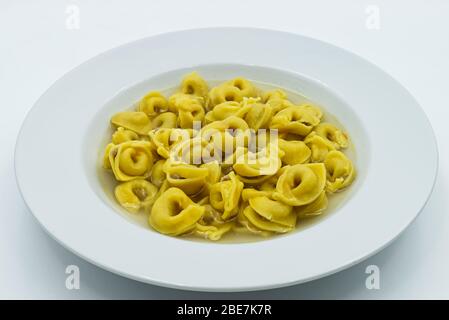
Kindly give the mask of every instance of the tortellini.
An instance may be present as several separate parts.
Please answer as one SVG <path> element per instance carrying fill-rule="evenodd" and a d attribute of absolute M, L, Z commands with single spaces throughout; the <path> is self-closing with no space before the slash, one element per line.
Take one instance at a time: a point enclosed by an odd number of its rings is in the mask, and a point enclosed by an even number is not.
<path fill-rule="evenodd" d="M 320 123 L 320 119 L 314 111 L 310 109 L 299 106 L 292 106 L 284 109 L 278 112 L 273 118 L 271 122 L 271 128 L 277 129 L 281 132 L 286 132 L 304 136 L 311 132 L 314 127 Z"/>
<path fill-rule="evenodd" d="M 311 162 L 323 162 L 330 151 L 335 150 L 334 144 L 313 132 L 312 132 L 305 138 L 304 143 L 311 149 Z"/>
<path fill-rule="evenodd" d="M 203 205 L 205 209 L 204 213 L 201 219 L 197 223 L 195 229 L 195 234 L 205 238 L 213 241 L 218 240 L 225 234 L 231 231 L 235 225 L 235 221 L 224 221 L 221 217 L 221 213 L 216 210 L 209 204 L 205 203 Z"/>
<path fill-rule="evenodd" d="M 185 94 L 188 94 L 205 98 L 207 96 L 208 92 L 208 86 L 205 80 L 201 77 L 195 72 L 192 72 L 184 77 L 181 84 L 181 92 Z"/>
<path fill-rule="evenodd" d="M 178 121 L 178 117 L 175 113 L 171 112 L 165 112 L 160 114 L 153 118 L 152 123 L 152 127 L 157 129 L 158 128 L 171 128 L 176 127 L 177 121 Z"/>
<path fill-rule="evenodd" d="M 162 157 L 167 159 L 170 155 L 170 149 L 177 144 L 190 137 L 191 133 L 188 131 L 184 131 L 180 129 L 174 128 L 161 128 L 153 130 L 149 131 L 149 136 L 154 145 L 156 149 L 157 154 Z"/>
<path fill-rule="evenodd" d="M 284 226 L 266 219 L 257 212 L 250 206 L 248 204 L 243 211 L 243 214 L 250 223 L 257 228 L 263 231 L 270 232 L 281 233 L 285 233 L 291 231 L 293 227 Z"/>
<path fill-rule="evenodd" d="M 147 135 L 152 128 L 152 124 L 150 119 L 146 113 L 138 111 L 123 111 L 125 112 L 120 112 L 114 115 L 111 119 L 112 124 L 118 127 L 122 127 L 129 130 L 133 131 L 140 135 Z"/>
<path fill-rule="evenodd" d="M 139 178 L 146 178 L 150 175 L 154 160 L 151 142 L 143 141 L 137 140 L 139 141 L 129 141 L 110 147 L 108 154 L 110 167 L 111 167 L 115 177 L 119 181 L 127 181 Z"/>
<path fill-rule="evenodd" d="M 222 219 L 226 220 L 233 216 L 237 214 L 240 197 L 243 189 L 244 184 L 237 178 L 232 171 L 230 174 L 226 176 L 226 180 L 217 183 L 211 186 L 210 191 L 210 201 L 212 206 L 216 209 L 222 212 Z"/>
<path fill-rule="evenodd" d="M 272 107 L 268 104 L 264 104 L 255 102 L 257 103 L 250 105 L 250 107 L 244 118 L 250 128 L 256 130 L 256 131 L 262 128 L 267 128 L 271 120 L 273 113 Z"/>
<path fill-rule="evenodd" d="M 253 210 L 245 209 L 244 213 L 248 220 L 261 229 L 267 231 L 278 232 L 282 233 L 293 229 L 296 224 L 297 215 L 293 211 L 292 206 L 279 201 L 273 200 L 269 192 L 257 192 L 247 193 L 243 198 L 248 198 L 249 207 Z"/>
<path fill-rule="evenodd" d="M 178 124 L 180 128 L 192 128 L 194 121 L 200 122 L 204 119 L 205 113 L 202 103 L 203 100 L 195 96 L 184 94 L 180 94 L 174 98 L 170 98 L 169 102 L 172 110 L 178 113 Z"/>
<path fill-rule="evenodd" d="M 242 107 L 241 103 L 234 101 L 227 101 L 217 105 L 210 111 L 206 113 L 205 119 L 205 123 L 208 124 L 215 121 L 223 120 L 229 117 L 234 116 L 242 118 L 247 114 L 251 107 L 251 104 L 245 103 Z"/>
<path fill-rule="evenodd" d="M 115 191 L 115 195 L 119 203 L 129 211 L 132 212 L 137 212 L 142 208 L 146 209 L 153 204 L 155 198 L 158 191 L 157 187 L 148 181 L 143 179 L 136 179 L 126 182 L 124 182 L 116 186 Z"/>
<path fill-rule="evenodd" d="M 109 143 L 105 145 L 100 158 L 103 168 L 111 172 L 114 183 L 113 193 L 119 205 L 135 216 L 144 216 L 151 228 L 160 233 L 171 236 L 198 237 L 213 241 L 239 234 L 262 237 L 291 232 L 306 219 L 321 215 L 331 206 L 332 195 L 350 186 L 357 173 L 349 155 L 342 152 L 351 148 L 348 134 L 340 127 L 330 122 L 320 108 L 302 98 L 295 102 L 283 89 L 259 90 L 250 80 L 239 77 L 210 86 L 196 71 L 186 75 L 176 89 L 163 91 L 151 90 L 136 103 L 135 108 L 113 114 L 110 121 L 113 129 Z"/>
<path fill-rule="evenodd" d="M 322 123 L 318 125 L 317 125 L 315 129 L 316 134 L 320 136 L 327 141 L 333 144 L 336 149 L 345 148 L 348 146 L 348 139 L 346 135 L 339 129 L 335 126 L 329 123 Z"/>
<path fill-rule="evenodd" d="M 149 216 L 149 223 L 154 229 L 161 233 L 175 236 L 183 234 L 194 229 L 197 222 L 200 220 L 204 213 L 205 209 L 204 207 L 193 202 L 181 189 L 175 188 L 170 188 L 163 192 L 160 196 L 154 203 Z"/>
<path fill-rule="evenodd" d="M 267 147 L 256 153 L 254 153 L 246 149 L 242 151 L 240 155 L 237 155 L 235 163 L 233 166 L 234 171 L 241 176 L 247 178 L 253 178 L 257 177 L 274 175 L 280 168 L 282 164 L 281 158 L 285 154 L 280 150 L 273 143 L 269 143 Z M 239 149 L 237 149 L 238 154 Z"/>
<path fill-rule="evenodd" d="M 166 179 L 170 186 L 179 188 L 189 195 L 193 195 L 199 192 L 204 186 L 206 182 L 209 172 L 208 168 L 202 167 L 197 167 L 197 166 L 185 163 L 174 163 L 170 160 L 168 160 L 164 163 L 163 170 L 166 174 Z"/>
<path fill-rule="evenodd" d="M 282 90 L 278 89 L 266 92 L 263 96 L 263 101 L 272 108 L 273 112 L 277 113 L 281 110 L 293 105 L 290 101 L 287 100 L 287 94 Z"/>
<path fill-rule="evenodd" d="M 282 162 L 287 165 L 291 165 L 300 164 L 308 162 L 312 152 L 306 144 L 302 141 L 289 141 L 282 139 L 278 139 L 279 147 L 283 152 L 284 154 L 282 157 Z"/>
<path fill-rule="evenodd" d="M 117 129 L 112 136 L 112 143 L 117 145 L 123 142 L 135 140 L 139 140 L 139 135 L 133 131 L 125 129 L 122 127 L 118 127 Z"/>
<path fill-rule="evenodd" d="M 274 198 L 292 206 L 299 206 L 308 204 L 317 198 L 325 188 L 326 184 L 326 166 L 322 163 L 315 163 L 313 164 L 298 164 L 287 168 L 283 174 L 279 178 L 276 185 L 276 190 L 273 194 Z"/>
<path fill-rule="evenodd" d="M 213 107 L 219 104 L 229 101 L 240 102 L 246 97 L 257 97 L 257 90 L 251 82 L 243 78 L 235 78 L 211 89 L 209 93 L 209 99 L 210 107 Z"/>
<path fill-rule="evenodd" d="M 152 91 L 154 92 L 150 92 L 144 97 L 142 99 L 139 103 L 139 111 L 143 112 L 150 116 L 156 115 L 162 111 L 166 111 L 168 108 L 168 103 L 165 97 L 160 93 L 156 91 Z"/>
<path fill-rule="evenodd" d="M 165 159 L 161 159 L 154 163 L 152 170 L 150 179 L 153 184 L 157 187 L 160 188 L 166 179 L 166 174 L 164 171 L 164 165 L 166 161 Z"/>
<path fill-rule="evenodd" d="M 327 154 L 324 164 L 326 168 L 328 177 L 326 187 L 328 192 L 335 192 L 340 190 L 348 186 L 354 179 L 355 175 L 355 171 L 352 163 L 342 152 L 338 151 L 332 151 Z"/>
<path fill-rule="evenodd" d="M 294 210 L 300 219 L 302 218 L 319 215 L 327 208 L 328 204 L 328 200 L 325 189 L 321 193 L 315 200 L 308 204 L 303 206 L 294 207 Z"/>

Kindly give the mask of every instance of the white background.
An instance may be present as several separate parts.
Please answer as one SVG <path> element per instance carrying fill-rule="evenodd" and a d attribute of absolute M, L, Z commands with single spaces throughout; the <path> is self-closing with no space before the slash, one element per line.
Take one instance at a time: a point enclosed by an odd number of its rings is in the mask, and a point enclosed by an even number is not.
<path fill-rule="evenodd" d="M 230 0 L 222 1 L 202 0 L 174 1 L 122 1 L 100 0 L 91 1 L 47 0 L 34 1 L 0 0 L 0 246 L 0 298 L 92 298 L 96 299 L 113 298 L 253 298 L 325 298 L 332 299 L 449 298 L 449 218 L 448 214 L 449 136 L 449 2 L 444 0 L 422 1 L 360 1 Z M 13 155 L 17 133 L 27 112 L 40 95 L 55 81 L 65 73 L 87 59 L 109 49 L 133 40 L 168 31 L 210 26 L 243 26 L 260 27 L 295 32 L 329 42 L 359 54 L 387 71 L 408 89 L 422 106 L 434 127 L 440 150 L 440 170 L 434 192 L 425 209 L 409 229 L 387 249 L 356 266 L 332 276 L 301 285 L 281 289 L 246 293 L 198 293 L 161 288 L 125 279 L 95 267 L 67 251 L 50 238 L 39 226 L 22 201 L 14 178 Z M 81 290 L 67 290 L 65 286 L 65 267 L 71 264 L 79 266 L 81 274 Z M 379 266 L 381 275 L 380 290 L 368 290 L 365 286 L 365 268 L 371 264 Z M 66 27 L 69 5 L 77 5 L 80 11 L 80 29 L 71 30 Z M 380 30 L 367 28 L 366 24 L 373 7 L 379 9 Z M 416 152 L 420 152 L 420 146 L 416 145 Z"/>

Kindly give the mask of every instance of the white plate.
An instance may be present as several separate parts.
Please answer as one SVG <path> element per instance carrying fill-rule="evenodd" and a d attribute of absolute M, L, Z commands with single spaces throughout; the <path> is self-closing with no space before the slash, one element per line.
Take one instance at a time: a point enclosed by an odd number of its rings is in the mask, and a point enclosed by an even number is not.
<path fill-rule="evenodd" d="M 39 222 L 56 240 L 75 253 L 98 266 L 130 278 L 158 285 L 187 289 L 211 291 L 235 291 L 273 288 L 308 281 L 342 270 L 381 250 L 399 235 L 417 216 L 431 193 L 437 170 L 437 150 L 431 126 L 417 103 L 405 89 L 380 69 L 349 52 L 319 41 L 297 35 L 267 30 L 239 28 L 214 28 L 170 33 L 148 38 L 128 44 L 99 55 L 71 71 L 58 81 L 39 99 L 26 118 L 17 141 L 15 160 L 17 180 L 24 199 Z M 259 242 L 235 244 L 196 242 L 164 236 L 128 220 L 101 188 L 97 173 L 99 150 L 104 143 L 110 115 L 134 102 L 148 90 L 176 85 L 181 75 L 192 69 L 198 70 L 208 79 L 224 79 L 239 75 L 300 91 L 338 117 L 351 136 L 357 153 L 358 177 L 344 205 L 321 221 L 299 232 Z"/>

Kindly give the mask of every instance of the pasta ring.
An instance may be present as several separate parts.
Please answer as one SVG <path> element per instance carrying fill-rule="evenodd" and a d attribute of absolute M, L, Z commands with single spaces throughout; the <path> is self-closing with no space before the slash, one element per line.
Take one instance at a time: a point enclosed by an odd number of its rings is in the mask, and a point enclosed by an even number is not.
<path fill-rule="evenodd" d="M 283 151 L 284 154 L 282 158 L 282 162 L 288 165 L 292 165 L 306 163 L 309 159 L 312 153 L 308 146 L 302 141 L 289 141 L 282 139 L 278 139 L 279 148 Z"/>
<path fill-rule="evenodd" d="M 239 103 L 235 101 L 226 101 L 215 106 L 212 110 L 207 113 L 206 117 L 208 117 L 210 122 L 223 120 L 231 116 L 235 116 L 243 118 L 250 108 L 250 105 L 243 106 Z"/>
<path fill-rule="evenodd" d="M 238 213 L 238 207 L 241 194 L 243 187 L 243 183 L 237 178 L 233 172 L 232 172 L 227 176 L 228 180 L 222 181 L 215 184 L 211 186 L 210 191 L 210 202 L 213 207 L 218 210 L 222 212 L 221 219 L 226 220 L 234 216 Z"/>
<path fill-rule="evenodd" d="M 318 198 L 316 199 L 312 202 L 306 205 L 302 206 L 294 207 L 294 211 L 298 216 L 299 219 L 304 218 L 320 215 L 327 207 L 328 205 L 328 199 L 326 195 L 326 191 L 322 191 Z"/>
<path fill-rule="evenodd" d="M 165 112 L 156 116 L 152 121 L 152 127 L 156 129 L 159 128 L 171 128 L 176 127 L 176 122 L 177 124 L 178 119 L 176 114 L 172 112 Z"/>
<path fill-rule="evenodd" d="M 151 117 L 159 113 L 167 111 L 168 107 L 168 103 L 164 96 L 159 92 L 155 91 L 152 91 L 143 97 L 139 103 L 138 111 L 144 112 L 146 114 Z"/>
<path fill-rule="evenodd" d="M 348 147 L 348 139 L 347 135 L 335 126 L 329 123 L 320 123 L 315 129 L 316 134 L 329 142 L 333 144 L 335 149 L 345 148 Z"/>
<path fill-rule="evenodd" d="M 250 128 L 256 130 L 256 131 L 262 128 L 267 128 L 270 122 L 273 115 L 273 110 L 269 104 L 254 103 L 246 114 L 244 118 Z"/>
<path fill-rule="evenodd" d="M 259 215 L 252 207 L 248 205 L 243 211 L 243 215 L 247 218 L 249 222 L 257 228 L 264 231 L 279 233 L 285 233 L 290 231 L 294 228 L 282 225 L 275 222 L 270 221 Z"/>
<path fill-rule="evenodd" d="M 123 142 L 135 140 L 138 140 L 139 136 L 133 131 L 125 129 L 122 127 L 118 127 L 116 131 L 113 133 L 112 138 L 112 143 L 117 145 Z"/>
<path fill-rule="evenodd" d="M 136 179 L 126 182 L 124 182 L 116 186 L 115 191 L 115 196 L 121 206 L 122 206 L 129 211 L 134 213 L 138 212 L 141 208 L 148 209 L 155 201 L 158 190 L 158 188 L 148 181 L 143 179 Z"/>
<path fill-rule="evenodd" d="M 189 131 L 176 128 L 161 128 L 152 130 L 148 133 L 151 140 L 154 144 L 156 148 L 156 152 L 161 156 L 166 159 L 170 157 L 170 150 L 173 146 L 178 144 L 189 139 L 192 133 Z"/>
<path fill-rule="evenodd" d="M 246 149 L 242 152 L 244 153 L 238 156 L 233 167 L 234 171 L 238 174 L 243 177 L 252 178 L 262 176 L 267 176 L 275 174 L 281 167 L 282 163 L 280 158 L 284 155 L 283 151 L 278 149 L 274 144 L 270 142 L 268 146 L 260 151 L 256 153 L 254 153 Z"/>
<path fill-rule="evenodd" d="M 178 112 L 182 105 L 184 109 L 188 108 L 189 105 L 194 105 L 198 104 L 203 105 L 205 100 L 201 97 L 182 93 L 176 93 L 172 95 L 171 95 L 168 100 L 168 110 L 171 112 L 178 113 Z"/>
<path fill-rule="evenodd" d="M 241 91 L 236 87 L 226 83 L 219 86 L 212 88 L 209 93 L 209 98 L 210 106 L 213 107 L 220 104 L 228 101 L 241 102 L 243 99 L 243 95 Z"/>
<path fill-rule="evenodd" d="M 335 150 L 334 144 L 318 135 L 313 131 L 305 138 L 304 143 L 311 149 L 311 162 L 323 162 L 330 151 Z"/>
<path fill-rule="evenodd" d="M 154 157 L 152 151 L 152 143 L 145 141 L 127 141 L 111 148 L 109 152 L 109 159 L 111 167 L 116 179 L 119 181 L 127 181 L 139 178 L 146 178 L 150 175 L 154 160 Z"/>
<path fill-rule="evenodd" d="M 166 175 L 164 171 L 163 172 L 163 167 L 166 161 L 165 158 L 154 163 L 151 173 L 151 181 L 155 186 L 159 188 L 163 183 L 166 179 Z"/>
<path fill-rule="evenodd" d="M 205 112 L 202 105 L 193 99 L 184 99 L 179 102 L 178 107 L 178 123 L 181 128 L 192 128 L 195 121 L 201 122 L 204 118 Z"/>
<path fill-rule="evenodd" d="M 250 81 L 246 79 L 241 77 L 237 77 L 225 83 L 238 89 L 243 97 L 254 97 L 257 95 L 257 91 L 255 87 Z"/>
<path fill-rule="evenodd" d="M 313 127 L 319 124 L 320 120 L 314 113 L 309 111 L 305 108 L 303 108 L 296 106 L 292 106 L 284 109 L 280 111 L 275 115 L 273 116 L 270 127 L 276 129 L 277 129 L 281 132 L 286 132 L 296 134 L 301 136 L 305 136 L 312 131 Z"/>
<path fill-rule="evenodd" d="M 138 111 L 139 112 L 131 111 L 120 112 L 115 114 L 111 119 L 112 124 L 118 127 L 122 127 L 129 130 L 133 131 L 140 135 L 147 135 L 150 130 L 152 129 L 152 125 L 150 119 L 146 113 Z"/>
<path fill-rule="evenodd" d="M 299 206 L 308 204 L 315 200 L 321 193 L 324 189 L 326 184 L 326 169 L 323 163 L 316 163 L 312 164 L 299 164 L 288 167 L 285 171 L 279 178 L 276 185 L 276 190 L 273 194 L 273 198 L 292 206 Z"/>
<path fill-rule="evenodd" d="M 207 239 L 214 241 L 220 240 L 222 236 L 232 230 L 234 225 L 234 221 L 224 222 L 219 215 L 222 215 L 209 204 L 204 204 L 205 211 L 201 219 L 196 223 L 195 233 Z"/>
<path fill-rule="evenodd" d="M 172 163 L 169 159 L 164 163 L 163 170 L 167 175 L 166 179 L 170 186 L 179 188 L 188 195 L 192 195 L 198 193 L 203 188 L 206 183 L 206 179 L 209 173 L 208 168 L 200 168 L 193 165 L 188 164 L 184 163 Z"/>
<path fill-rule="evenodd" d="M 204 207 L 196 204 L 180 189 L 172 187 L 168 189 L 154 202 L 149 219 L 149 224 L 156 230 L 161 233 L 174 236 L 183 234 L 194 229 L 198 220 L 201 218 L 205 210 Z"/>
<path fill-rule="evenodd" d="M 327 178 L 326 187 L 327 191 L 331 192 L 335 192 L 340 190 L 350 185 L 355 177 L 355 171 L 351 161 L 340 151 L 332 151 L 327 154 L 324 164 L 327 170 Z"/>
<path fill-rule="evenodd" d="M 109 155 L 113 147 L 115 147 L 115 145 L 114 143 L 110 143 L 106 145 L 105 151 L 103 157 L 103 167 L 106 169 L 111 169 L 111 163 L 109 159 Z"/>
<path fill-rule="evenodd" d="M 184 77 L 181 83 L 181 92 L 185 94 L 193 95 L 202 97 L 206 97 L 208 92 L 208 86 L 205 80 L 201 77 L 196 72 L 192 72 Z"/>

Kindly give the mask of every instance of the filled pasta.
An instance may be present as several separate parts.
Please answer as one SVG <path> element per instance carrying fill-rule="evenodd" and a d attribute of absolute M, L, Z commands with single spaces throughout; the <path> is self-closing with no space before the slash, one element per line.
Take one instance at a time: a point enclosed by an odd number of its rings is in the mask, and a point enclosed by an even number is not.
<path fill-rule="evenodd" d="M 282 89 L 262 90 L 247 78 L 239 77 L 211 85 L 195 71 L 186 75 L 175 89 L 162 91 L 152 90 L 142 94 L 142 98 L 134 104 L 135 108 L 113 114 L 109 120 L 112 128 L 108 143 L 103 146 L 99 158 L 103 169 L 109 171 L 114 185 L 112 193 L 118 204 L 134 216 L 143 215 L 151 228 L 159 233 L 171 236 L 198 237 L 212 241 L 244 235 L 261 238 L 293 231 L 304 222 L 329 211 L 336 192 L 345 191 L 356 179 L 356 170 L 351 155 L 351 143 L 348 133 L 318 106 L 306 100 L 296 101 Z"/>

